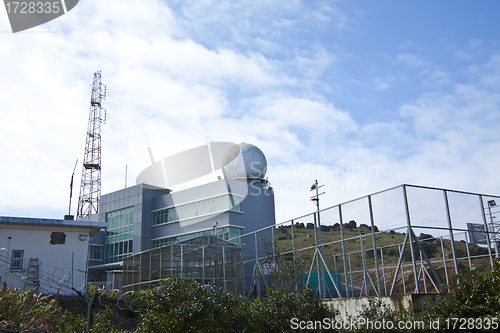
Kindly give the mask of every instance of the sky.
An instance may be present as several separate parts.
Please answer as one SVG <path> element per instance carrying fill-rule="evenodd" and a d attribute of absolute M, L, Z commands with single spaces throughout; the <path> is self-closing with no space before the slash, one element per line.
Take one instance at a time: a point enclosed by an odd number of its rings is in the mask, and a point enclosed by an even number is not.
<path fill-rule="evenodd" d="M 90 104 L 90 90 L 94 72 L 102 70 L 102 81 L 108 88 L 103 106 L 107 111 L 107 121 L 102 126 L 102 194 L 124 188 L 126 167 L 129 187 L 148 162 L 147 151 L 135 149 L 134 133 L 153 124 L 155 156 L 163 159 L 164 150 L 182 143 L 193 146 L 204 141 L 248 142 L 259 147 L 267 157 L 269 180 L 275 192 L 276 218 L 279 222 L 315 211 L 308 189 L 315 180 L 324 185 L 320 206 L 327 207 L 405 183 L 500 195 L 500 20 L 500 2 L 496 0 L 390 1 L 310 1 L 286 0 L 264 1 L 152 0 L 145 2 L 122 0 L 82 0 L 72 11 L 46 24 L 13 35 L 6 12 L 0 8 L 0 154 L 0 216 L 61 218 L 68 213 L 69 183 L 77 159 L 71 214 L 76 212 Z M 188 134 L 196 127 L 196 139 Z M 177 132 L 167 130 L 175 125 Z"/>

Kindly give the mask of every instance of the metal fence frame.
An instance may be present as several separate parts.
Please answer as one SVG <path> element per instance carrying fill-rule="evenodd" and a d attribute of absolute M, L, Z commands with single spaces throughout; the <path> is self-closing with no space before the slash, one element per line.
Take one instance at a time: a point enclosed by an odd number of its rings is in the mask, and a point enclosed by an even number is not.
<path fill-rule="evenodd" d="M 259 235 L 271 229 L 274 241 L 279 228 L 286 227 L 291 230 L 292 249 L 282 252 L 296 259 L 307 259 L 309 272 L 318 271 L 318 292 L 322 298 L 330 298 L 335 293 L 340 297 L 368 296 L 373 292 L 377 295 L 391 295 L 402 292 L 396 290 L 400 275 L 404 294 L 413 293 L 443 292 L 444 283 L 449 284 L 451 274 L 459 274 L 459 262 L 466 261 L 469 268 L 474 268 L 473 260 L 489 257 L 489 266 L 493 267 L 493 252 L 492 245 L 496 245 L 498 232 L 494 228 L 498 223 L 494 221 L 488 201 L 492 199 L 500 199 L 500 196 L 482 194 L 423 186 L 403 184 L 383 191 L 378 192 L 333 206 L 259 230 L 239 236 L 239 240 L 259 239 Z M 482 223 L 485 231 L 487 254 L 471 255 L 471 244 L 466 223 Z M 429 242 L 416 236 L 416 230 L 423 233 L 427 232 L 440 233 L 434 240 L 435 244 L 440 243 L 442 259 L 430 260 L 424 248 Z M 313 223 L 315 241 L 312 246 L 301 247 L 297 246 L 297 223 Z M 353 216 L 361 217 L 371 233 L 350 237 L 345 236 L 346 221 L 359 220 Z M 343 265 L 341 286 L 334 285 L 334 290 L 325 289 L 325 277 L 333 281 L 330 268 L 325 258 L 333 259 L 334 272 L 338 272 L 337 264 Z M 378 236 L 397 231 L 404 231 L 405 241 L 379 247 L 377 243 Z M 321 235 L 322 225 L 333 225 L 339 223 L 340 240 L 327 242 Z M 397 249 L 398 260 L 396 265 L 387 265 L 383 258 L 392 247 Z M 324 257 L 324 247 L 340 244 L 343 251 Z M 255 258 L 245 260 L 245 264 L 253 263 L 256 269 L 261 271 L 260 264 L 266 258 L 259 256 L 256 249 Z M 459 240 L 465 243 L 467 255 L 459 257 L 454 244 Z M 354 267 L 351 263 L 351 257 L 361 254 L 363 267 Z M 347 251 L 347 244 L 354 241 L 360 243 L 360 251 Z M 443 265 L 445 281 L 442 281 L 434 266 Z M 370 251 L 378 254 L 373 256 L 373 264 L 368 265 L 366 253 Z M 378 230 L 377 226 L 384 218 L 389 222 Z M 363 243 L 367 238 L 371 246 L 366 249 Z M 406 260 L 408 248 L 411 260 Z M 351 205 L 358 206 L 355 213 Z M 391 282 L 388 272 L 393 272 Z M 358 286 L 352 286 L 358 278 Z M 450 195 L 454 202 L 450 204 Z M 314 255 L 310 261 L 310 252 Z M 498 248 L 496 252 L 495 255 L 498 259 Z M 415 289 L 408 288 L 411 284 Z M 451 249 L 446 249 L 449 244 Z"/>

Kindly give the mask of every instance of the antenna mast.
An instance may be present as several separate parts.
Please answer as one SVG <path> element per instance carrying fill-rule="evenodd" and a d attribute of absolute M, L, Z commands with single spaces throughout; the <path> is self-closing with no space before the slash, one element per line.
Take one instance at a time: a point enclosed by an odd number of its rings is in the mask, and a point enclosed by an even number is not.
<path fill-rule="evenodd" d="M 101 72 L 94 73 L 91 96 L 89 117 L 84 156 L 81 182 L 77 213 L 77 221 L 83 217 L 98 213 L 101 190 L 101 124 L 105 124 L 106 120 L 106 110 L 101 107 L 102 100 L 106 98 L 106 86 L 101 83 Z"/>

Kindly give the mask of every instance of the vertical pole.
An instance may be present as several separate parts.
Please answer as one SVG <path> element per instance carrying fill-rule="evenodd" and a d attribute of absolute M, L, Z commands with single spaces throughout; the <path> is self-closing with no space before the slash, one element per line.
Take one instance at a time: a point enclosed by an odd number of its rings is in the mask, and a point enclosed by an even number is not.
<path fill-rule="evenodd" d="M 170 244 L 170 253 L 171 251 L 170 258 L 170 270 L 171 270 L 170 274 L 173 278 L 174 271 L 173 264 L 173 250 L 174 244 Z"/>
<path fill-rule="evenodd" d="M 376 239 L 373 212 L 372 206 L 371 195 L 368 196 L 369 209 L 371 225 L 372 233 L 373 247 L 373 251 L 375 260 L 376 272 L 377 281 L 378 289 L 378 295 L 381 295 L 381 280 L 380 276 L 379 267 L 378 255 Z"/>
<path fill-rule="evenodd" d="M 223 268 L 223 290 L 226 290 L 226 259 L 225 252 L 225 248 L 223 245 L 222 250 Z"/>
<path fill-rule="evenodd" d="M 255 251 L 255 260 L 254 271 L 258 266 L 258 255 L 257 248 L 258 243 L 257 238 L 257 232 L 254 232 Z M 260 281 L 256 278 L 258 280 L 255 282 L 257 286 L 257 288 L 256 293 L 257 291 L 257 297 L 260 299 L 262 299 L 261 290 L 261 285 Z"/>
<path fill-rule="evenodd" d="M 258 257 L 258 250 L 257 252 L 258 245 L 257 236 L 257 232 L 254 232 L 255 246 L 255 257 L 256 263 L 257 265 Z"/>
<path fill-rule="evenodd" d="M 369 297 L 370 296 L 369 287 L 369 281 L 367 269 L 365 253 L 363 245 L 362 235 L 360 231 L 360 242 L 362 259 L 363 271 L 363 275 L 365 283 L 366 292 L 366 296 Z"/>
<path fill-rule="evenodd" d="M 275 244 L 276 239 L 275 234 L 276 236 L 275 225 L 271 226 L 272 237 L 273 251 L 274 253 L 275 251 L 275 250 L 276 242 Z"/>
<path fill-rule="evenodd" d="M 415 252 L 411 230 L 411 226 L 409 210 L 408 203 L 406 188 L 406 185 L 403 185 L 403 190 L 404 200 L 405 210 L 407 222 L 408 233 L 410 234 L 409 240 L 410 242 L 410 249 L 412 258 L 413 270 L 416 286 L 416 293 L 419 294 L 420 292 L 420 288 L 418 280 L 418 276 L 416 260 Z"/>
<path fill-rule="evenodd" d="M 404 266 L 403 261 L 401 261 L 401 271 L 402 275 L 403 291 L 405 295 L 406 293 L 406 285 L 405 281 Z M 402 253 L 401 244 L 398 244 L 399 251 L 400 257 L 402 257 Z M 416 281 L 417 283 L 417 280 Z"/>
<path fill-rule="evenodd" d="M 348 253 L 349 263 L 349 267 L 350 281 L 351 287 L 352 289 L 353 284 L 352 269 L 351 261 L 351 257 L 350 253 Z M 352 296 L 354 296 L 354 290 L 351 289 L 351 297 Z M 360 296 L 362 291 L 361 289 Z"/>
<path fill-rule="evenodd" d="M 295 237 L 294 222 L 295 221 L 291 220 L 291 224 L 292 238 L 293 255 L 294 261 L 296 260 L 296 250 Z"/>
<path fill-rule="evenodd" d="M 488 207 L 490 218 L 490 226 L 491 226 L 494 237 L 494 244 L 495 252 L 495 256 L 497 259 L 499 258 L 499 254 L 497 240 L 497 234 L 493 223 L 493 219 L 491 209 L 490 203 L 488 201 Z"/>
<path fill-rule="evenodd" d="M 203 246 L 202 249 L 202 283 L 203 285 L 207 284 L 205 282 L 205 246 Z"/>
<path fill-rule="evenodd" d="M 427 295 L 426 275 L 424 269 L 425 271 L 425 269 L 423 261 L 423 258 L 421 250 L 420 251 L 421 266 L 421 270 L 423 274 L 424 291 Z"/>
<path fill-rule="evenodd" d="M 334 260 L 334 269 L 336 273 L 337 271 L 337 256 L 335 255 L 333 256 Z"/>
<path fill-rule="evenodd" d="M 323 277 L 321 276 L 320 261 L 317 255 L 316 254 L 315 258 L 316 258 L 316 262 L 318 277 L 318 291 L 321 298 L 325 298 L 323 292 L 323 282 L 322 284 Z M 315 246 L 315 251 L 318 252 L 317 254 L 319 254 L 318 241 L 317 226 L 317 224 L 316 213 L 313 213 L 314 223 Z"/>
<path fill-rule="evenodd" d="M 446 258 L 444 249 L 444 245 L 442 235 L 440 239 L 441 241 L 442 253 L 443 259 L 445 273 L 447 286 L 448 284 L 449 286 L 449 281 L 447 267 Z"/>
<path fill-rule="evenodd" d="M 382 264 L 382 270 L 384 282 L 384 288 L 385 296 L 387 296 L 387 287 L 386 280 L 385 267 L 383 253 L 383 248 L 380 248 L 380 252 Z"/>
<path fill-rule="evenodd" d="M 142 281 L 141 282 L 142 278 L 142 274 L 143 270 L 141 269 L 143 269 L 142 260 L 143 254 L 139 254 L 140 261 L 139 262 L 139 282 L 138 280 L 139 285 L 139 289 L 141 289 Z M 112 282 L 113 284 L 113 281 Z"/>
<path fill-rule="evenodd" d="M 483 198 L 482 195 L 479 195 L 481 211 L 482 211 L 483 223 L 486 237 L 489 254 L 490 262 L 491 267 L 493 268 L 493 264 L 491 248 L 490 236 L 489 229 L 487 224 L 486 219 L 484 208 Z"/>
<path fill-rule="evenodd" d="M 320 219 L 319 200 L 317 202 L 317 219 L 318 241 L 319 245 L 318 249 L 320 256 L 317 258 L 320 265 L 321 277 L 322 286 L 323 298 L 326 298 L 326 278 L 325 269 L 327 269 L 327 267 L 322 264 L 321 265 L 320 258 L 324 259 L 324 255 L 322 241 L 321 226 Z M 318 185 L 316 188 L 317 198 L 319 199 L 318 190 Z M 336 283 L 333 280 L 332 283 Z"/>
<path fill-rule="evenodd" d="M 157 251 L 159 251 L 159 256 L 160 260 L 159 265 L 159 279 L 162 279 L 162 254 L 163 250 L 161 248 Z"/>
<path fill-rule="evenodd" d="M 469 241 L 468 234 L 467 232 L 463 233 L 465 234 L 465 238 L 467 254 L 468 258 L 469 268 L 472 269 L 471 256 L 470 257 Z"/>
<path fill-rule="evenodd" d="M 151 288 L 152 272 L 152 251 L 149 251 L 149 264 L 148 281 L 149 279 L 148 284 L 148 288 Z"/>
<path fill-rule="evenodd" d="M 343 254 L 343 262 L 345 279 L 346 293 L 346 297 L 349 297 L 349 285 L 347 267 L 346 249 L 345 244 L 344 231 L 342 215 L 341 205 L 338 206 L 339 212 L 340 227 L 341 233 L 342 250 Z"/>
<path fill-rule="evenodd" d="M 181 268 L 180 277 L 182 280 L 183 276 L 183 246 L 181 243 L 180 248 L 181 254 L 180 258 Z"/>
<path fill-rule="evenodd" d="M 452 225 L 451 217 L 449 208 L 449 204 L 446 190 L 443 190 L 444 197 L 445 203 L 447 220 L 448 224 L 449 232 L 450 236 L 452 253 L 454 265 L 455 273 L 457 275 L 459 274 L 458 269 L 458 264 L 456 255 L 455 244 Z"/>

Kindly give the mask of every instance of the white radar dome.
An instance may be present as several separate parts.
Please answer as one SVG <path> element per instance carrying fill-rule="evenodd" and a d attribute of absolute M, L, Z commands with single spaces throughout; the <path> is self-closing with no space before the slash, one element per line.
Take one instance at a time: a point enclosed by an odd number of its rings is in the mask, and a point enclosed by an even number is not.
<path fill-rule="evenodd" d="M 257 178 L 261 179 L 264 178 L 267 170 L 267 161 L 265 156 L 259 148 L 251 144 L 243 143 L 234 146 L 228 150 L 224 156 L 222 163 L 226 177 L 234 179 L 237 178 Z"/>

